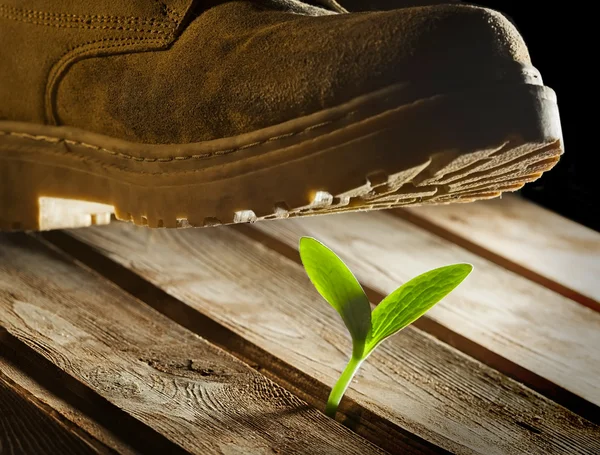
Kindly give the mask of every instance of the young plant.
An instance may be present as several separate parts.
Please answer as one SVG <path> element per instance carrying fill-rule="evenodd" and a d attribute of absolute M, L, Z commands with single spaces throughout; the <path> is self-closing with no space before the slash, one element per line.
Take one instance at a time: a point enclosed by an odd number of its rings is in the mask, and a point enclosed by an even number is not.
<path fill-rule="evenodd" d="M 349 269 L 333 251 L 315 239 L 308 237 L 302 237 L 299 249 L 302 262 L 310 280 L 321 295 L 340 315 L 352 338 L 352 355 L 346 367 L 331 392 L 326 407 L 326 414 L 331 417 L 335 417 L 340 401 L 361 364 L 375 349 L 384 340 L 400 331 L 420 317 L 454 289 L 469 275 L 473 268 L 471 264 L 456 264 L 435 269 L 413 278 L 383 299 L 373 311 L 362 287 Z"/>

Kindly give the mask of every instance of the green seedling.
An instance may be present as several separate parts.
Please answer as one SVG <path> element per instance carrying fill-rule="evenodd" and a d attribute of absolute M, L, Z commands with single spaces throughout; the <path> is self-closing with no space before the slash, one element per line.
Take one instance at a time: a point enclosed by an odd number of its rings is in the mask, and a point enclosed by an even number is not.
<path fill-rule="evenodd" d="M 310 280 L 321 295 L 340 315 L 352 338 L 352 352 L 350 360 L 331 392 L 326 407 L 326 414 L 331 417 L 335 416 L 340 402 L 350 383 L 360 366 L 379 344 L 415 321 L 458 286 L 472 272 L 473 266 L 469 264 L 456 264 L 435 269 L 413 278 L 383 299 L 373 311 L 362 287 L 349 269 L 333 251 L 315 239 L 308 237 L 302 237 L 299 249 L 302 262 Z"/>

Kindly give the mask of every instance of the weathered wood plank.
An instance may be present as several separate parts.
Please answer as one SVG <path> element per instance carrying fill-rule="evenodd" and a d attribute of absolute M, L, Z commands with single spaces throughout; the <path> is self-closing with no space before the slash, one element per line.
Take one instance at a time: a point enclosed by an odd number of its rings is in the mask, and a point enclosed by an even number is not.
<path fill-rule="evenodd" d="M 62 454 L 67 455 L 80 455 L 104 453 L 111 453 L 105 448 L 91 444 L 77 434 L 71 431 L 37 405 L 28 392 L 21 388 L 5 375 L 0 368 L 0 453 L 4 455 L 21 455 L 25 454 L 48 455 Z"/>
<path fill-rule="evenodd" d="M 44 387 L 71 403 L 94 420 L 105 427 L 120 439 L 127 441 L 125 445 L 132 447 L 139 453 L 153 453 L 190 454 L 179 446 L 126 412 L 112 404 L 92 389 L 52 363 L 51 357 L 47 357 L 31 348 L 18 338 L 10 334 L 5 328 L 0 325 L 0 348 L 4 357 L 15 363 L 43 383 Z"/>
<path fill-rule="evenodd" d="M 168 453 L 179 447 L 193 453 L 246 454 L 285 453 L 380 453 L 377 448 L 319 412 L 230 355 L 176 324 L 122 291 L 26 236 L 0 236 L 0 325 L 12 336 L 111 403 L 162 435 L 174 444 Z"/>
<path fill-rule="evenodd" d="M 519 197 L 508 195 L 501 199 L 454 205 L 426 206 L 394 211 L 400 216 L 498 264 L 600 312 L 600 234 Z"/>
<path fill-rule="evenodd" d="M 64 395 L 60 395 L 54 391 L 54 387 L 48 383 L 48 371 L 36 368 L 33 374 L 30 368 L 24 369 L 23 365 L 19 365 L 17 361 L 23 361 L 22 357 L 17 359 L 17 352 L 8 352 L 5 346 L 0 344 L 0 375 L 3 375 L 15 384 L 26 395 L 26 399 L 34 403 L 56 419 L 70 430 L 75 432 L 96 447 L 100 446 L 99 452 L 118 453 L 122 455 L 132 455 L 139 453 L 112 431 L 93 418 L 89 416 L 67 399 Z"/>
<path fill-rule="evenodd" d="M 299 376 L 307 375 L 330 387 L 341 371 L 349 353 L 348 337 L 336 313 L 318 296 L 298 264 L 232 229 L 225 228 L 179 231 L 147 230 L 120 223 L 103 228 L 71 231 L 71 235 L 161 288 L 169 294 L 212 318 L 289 365 L 289 369 L 274 368 L 283 381 L 295 382 L 299 388 L 306 386 L 293 379 Z M 368 414 L 384 417 L 390 435 L 396 432 L 395 427 L 403 428 L 454 453 L 466 454 L 559 453 L 594 453 L 600 450 L 600 432 L 598 427 L 476 361 L 444 345 L 434 338 L 414 328 L 408 328 L 385 344 L 369 358 L 342 403 L 342 411 L 358 431 L 369 424 Z M 70 244 L 63 233 L 47 236 L 93 268 L 99 254 L 86 252 L 85 245 L 73 239 Z M 128 286 L 133 278 L 120 268 L 113 273 L 105 262 L 100 271 L 122 286 Z M 142 283 L 137 282 L 132 291 L 146 298 L 154 293 L 140 289 Z M 271 365 L 259 362 L 262 371 L 271 371 Z"/>
<path fill-rule="evenodd" d="M 600 351 L 595 347 L 600 346 L 600 314 L 496 265 L 451 243 L 398 218 L 382 213 L 365 214 L 361 213 L 331 217 L 314 217 L 303 220 L 256 224 L 257 228 L 278 238 L 292 246 L 296 246 L 300 235 L 311 235 L 321 240 L 340 254 L 362 283 L 385 295 L 415 275 L 436 267 L 458 262 L 470 262 L 476 267 L 467 281 L 428 313 L 429 318 L 472 341 L 598 406 L 600 402 Z"/>

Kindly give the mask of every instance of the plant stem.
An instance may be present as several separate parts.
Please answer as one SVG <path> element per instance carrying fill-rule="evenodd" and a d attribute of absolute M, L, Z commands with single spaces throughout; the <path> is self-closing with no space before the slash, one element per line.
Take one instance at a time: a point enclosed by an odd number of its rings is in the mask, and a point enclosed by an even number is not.
<path fill-rule="evenodd" d="M 329 396 L 325 412 L 327 416 L 334 418 L 341 400 L 350 383 L 364 359 L 352 356 L 343 372 L 333 388 Z"/>

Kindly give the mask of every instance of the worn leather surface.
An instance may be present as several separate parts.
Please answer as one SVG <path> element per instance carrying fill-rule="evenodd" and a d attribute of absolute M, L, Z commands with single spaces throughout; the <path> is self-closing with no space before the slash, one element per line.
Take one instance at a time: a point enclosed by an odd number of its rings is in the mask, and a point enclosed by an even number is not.
<path fill-rule="evenodd" d="M 68 125 L 134 141 L 153 143 L 184 143 L 237 135 L 327 108 L 394 83 L 422 81 L 448 73 L 455 76 L 479 66 L 483 70 L 511 61 L 529 63 L 527 48 L 513 25 L 499 13 L 471 6 L 450 4 L 403 8 L 391 11 L 345 14 L 288 0 L 234 1 L 204 3 L 190 7 L 185 0 L 171 2 L 100 0 L 87 13 L 81 2 L 38 0 L 35 15 L 24 10 L 21 2 L 0 0 L 0 78 L 0 119 Z"/>
<path fill-rule="evenodd" d="M 399 9 L 402 8 L 442 4 L 459 3 L 461 0 L 343 0 L 342 3 L 345 9 L 351 12 L 366 11 Z"/>

